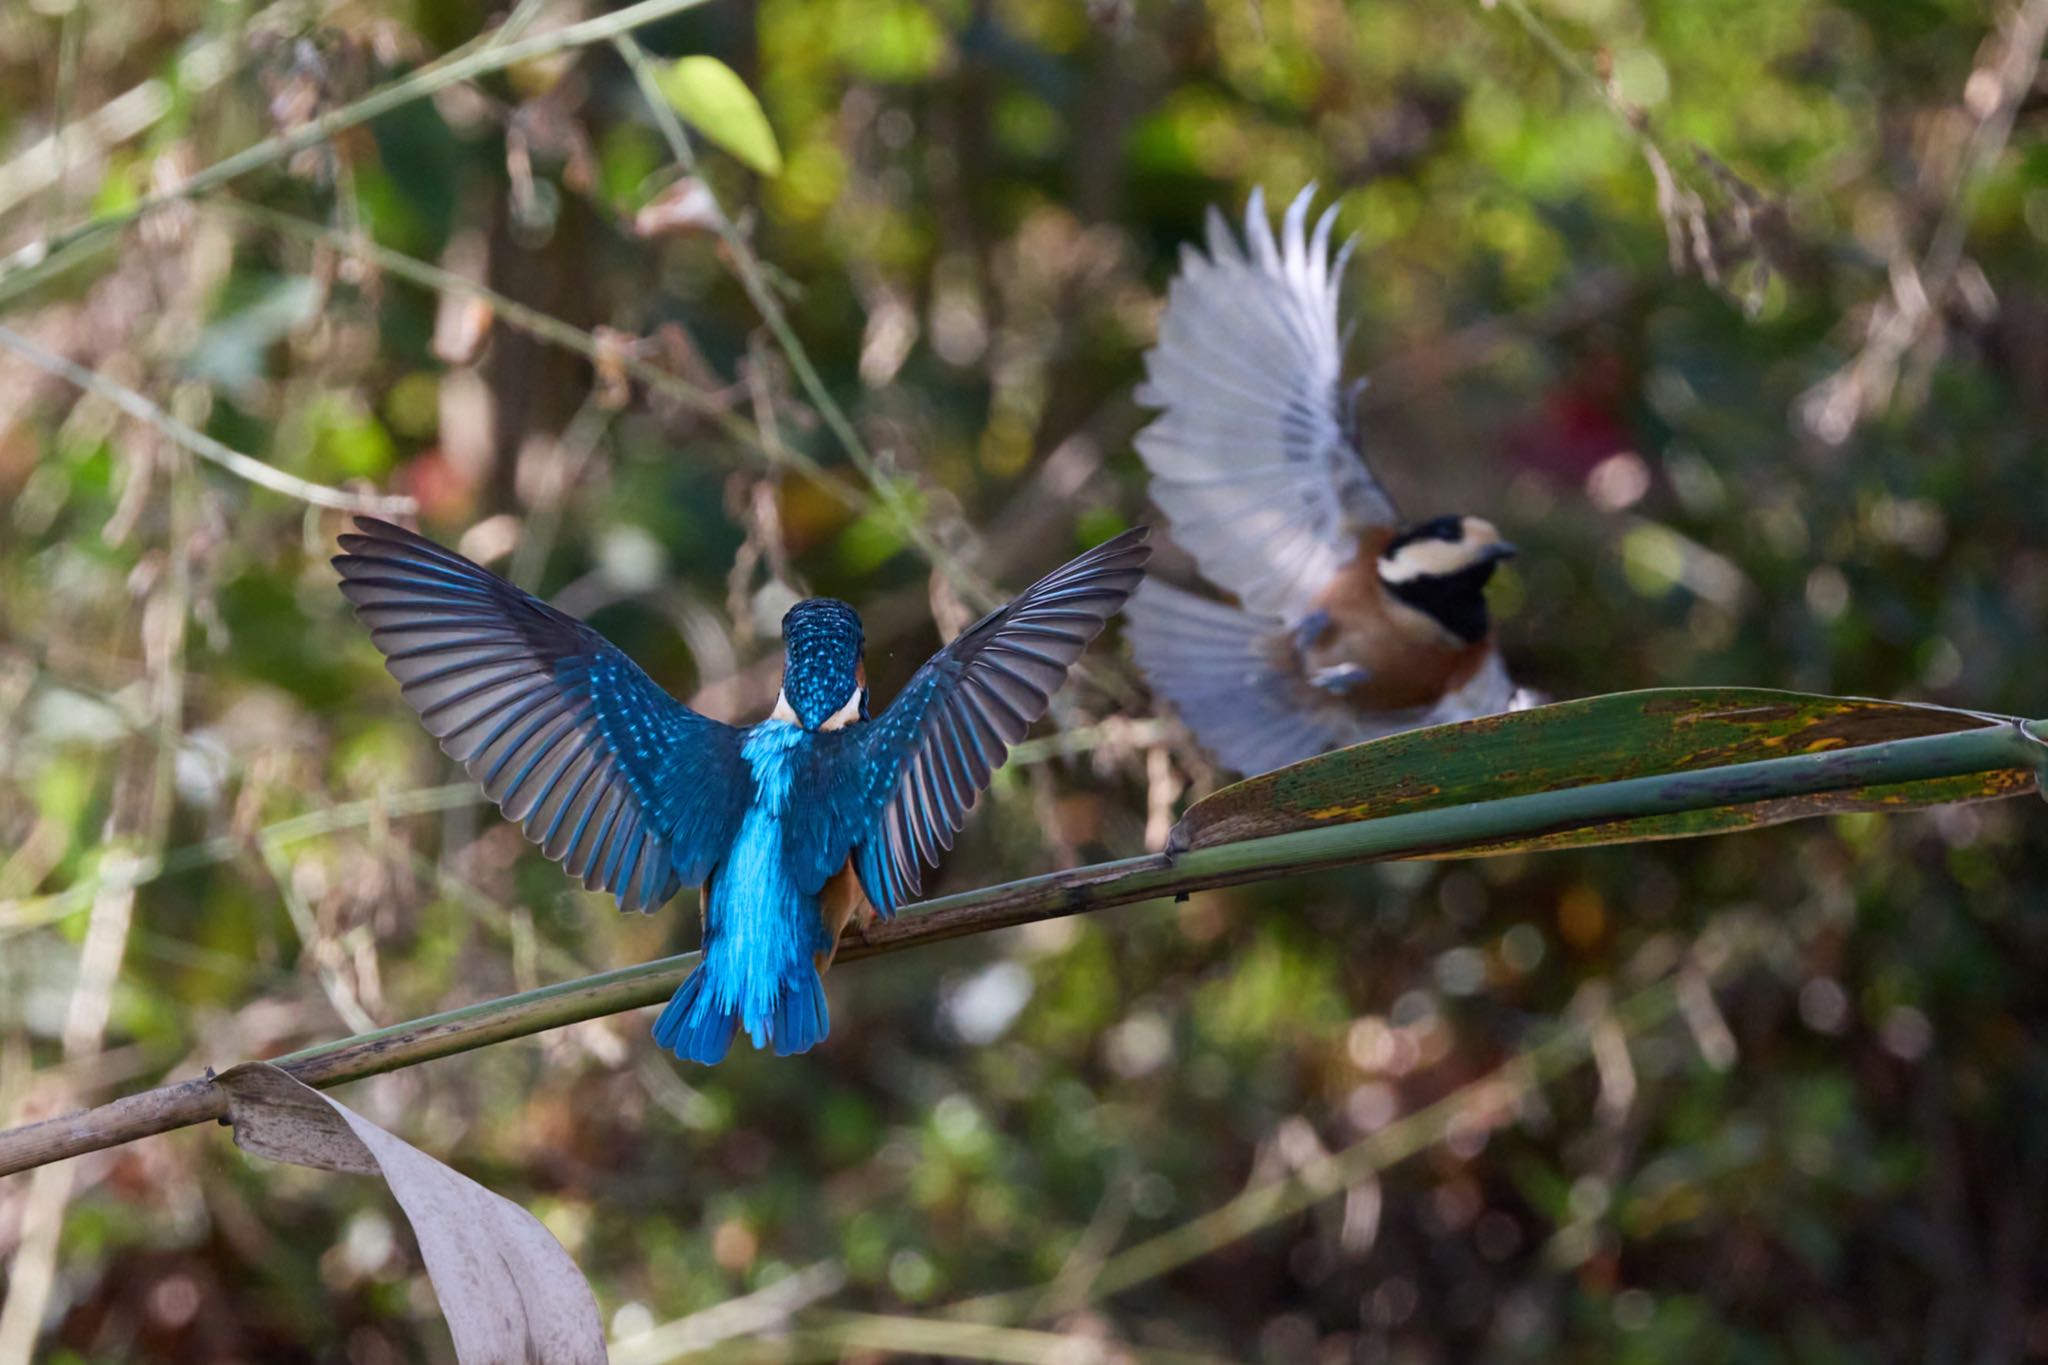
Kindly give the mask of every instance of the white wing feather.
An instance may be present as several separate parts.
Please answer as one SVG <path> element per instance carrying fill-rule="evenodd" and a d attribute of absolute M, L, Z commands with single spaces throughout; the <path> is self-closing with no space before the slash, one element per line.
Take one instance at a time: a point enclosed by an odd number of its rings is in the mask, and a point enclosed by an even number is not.
<path fill-rule="evenodd" d="M 1290 204 L 1277 241 L 1259 191 L 1251 195 L 1242 244 L 1214 208 L 1208 219 L 1208 254 L 1185 248 L 1138 400 L 1163 410 L 1135 442 L 1153 477 L 1153 496 L 1205 577 L 1255 611 L 1293 621 L 1312 608 L 1314 596 L 1354 553 L 1362 528 L 1398 524 L 1398 514 L 1353 444 L 1342 384 L 1337 285 L 1350 248 L 1329 256 L 1334 207 L 1305 232 L 1312 186 Z"/>

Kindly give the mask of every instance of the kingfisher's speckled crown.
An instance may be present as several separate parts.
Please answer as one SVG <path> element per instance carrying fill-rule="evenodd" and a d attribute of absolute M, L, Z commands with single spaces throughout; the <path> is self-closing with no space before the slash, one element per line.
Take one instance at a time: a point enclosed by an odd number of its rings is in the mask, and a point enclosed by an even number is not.
<path fill-rule="evenodd" d="M 786 652 L 782 689 L 801 726 L 814 731 L 845 704 L 858 684 L 858 670 L 864 646 L 862 623 L 852 606 L 830 597 L 801 600 L 787 612 L 781 624 Z"/>

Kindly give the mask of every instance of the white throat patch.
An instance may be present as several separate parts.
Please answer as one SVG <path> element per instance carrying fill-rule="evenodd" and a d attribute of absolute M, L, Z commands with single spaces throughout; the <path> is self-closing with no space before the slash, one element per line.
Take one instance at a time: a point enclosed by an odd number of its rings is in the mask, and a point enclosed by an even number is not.
<path fill-rule="evenodd" d="M 856 686 L 843 705 L 820 725 L 820 731 L 833 731 L 859 719 L 862 707 L 867 695 L 865 687 Z M 794 725 L 801 724 L 788 699 L 785 691 L 779 691 L 775 707 L 771 714 L 770 719 Z"/>
<path fill-rule="evenodd" d="M 820 729 L 824 731 L 836 730 L 860 718 L 862 707 L 866 697 L 865 687 L 855 686 L 844 704 L 821 724 Z"/>

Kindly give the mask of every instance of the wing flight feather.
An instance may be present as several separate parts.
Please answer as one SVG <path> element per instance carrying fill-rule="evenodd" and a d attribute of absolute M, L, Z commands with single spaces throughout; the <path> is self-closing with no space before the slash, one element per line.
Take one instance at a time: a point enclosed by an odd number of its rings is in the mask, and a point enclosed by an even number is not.
<path fill-rule="evenodd" d="M 1113 538 L 1037 581 L 1016 599 L 973 624 L 927 662 L 880 718 L 854 731 L 864 751 L 864 769 L 886 797 L 879 818 L 853 848 L 856 869 L 869 900 L 885 917 L 922 892 L 922 867 L 937 865 L 993 771 L 1045 710 L 1072 665 L 1138 585 L 1150 552 L 1142 526 Z"/>
<path fill-rule="evenodd" d="M 465 558 L 413 532 L 373 518 L 357 517 L 356 532 L 341 536 L 340 584 L 426 728 L 540 849 L 593 890 L 612 892 L 623 909 L 652 911 L 684 885 L 701 883 L 730 844 L 751 792 L 752 776 L 740 752 L 741 731 L 702 716 L 669 695 L 603 636 Z"/>

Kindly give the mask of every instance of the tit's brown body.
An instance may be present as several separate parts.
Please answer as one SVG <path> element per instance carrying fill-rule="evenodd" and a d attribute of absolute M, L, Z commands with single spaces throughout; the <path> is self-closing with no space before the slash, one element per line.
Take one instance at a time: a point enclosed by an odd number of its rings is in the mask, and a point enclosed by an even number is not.
<path fill-rule="evenodd" d="M 1306 688 L 1310 677 L 1348 669 L 1367 675 L 1363 681 L 1329 690 L 1318 702 L 1332 698 L 1367 713 L 1404 711 L 1429 706 L 1472 681 L 1496 647 L 1492 631 L 1474 641 L 1463 640 L 1430 616 L 1389 594 L 1375 570 L 1380 553 L 1393 538 L 1392 530 L 1377 527 L 1360 538 L 1358 555 L 1339 569 L 1314 598 L 1315 608 L 1326 615 L 1329 625 L 1304 642 L 1284 635 L 1274 637 L 1275 664 L 1301 674 Z"/>

